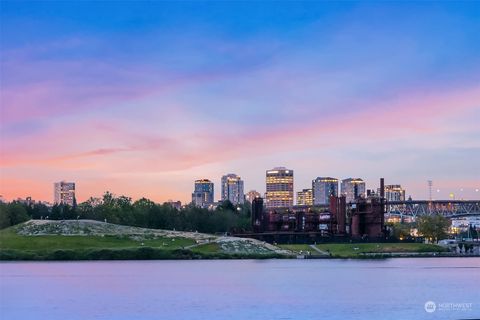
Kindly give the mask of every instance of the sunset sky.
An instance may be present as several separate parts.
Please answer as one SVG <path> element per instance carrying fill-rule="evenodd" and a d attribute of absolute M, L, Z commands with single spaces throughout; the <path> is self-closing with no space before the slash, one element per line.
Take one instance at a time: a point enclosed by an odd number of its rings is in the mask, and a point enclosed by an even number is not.
<path fill-rule="evenodd" d="M 452 191 L 457 198 L 480 199 L 480 175 L 480 2 L 268 2 L 19 2 L 1 1 L 0 27 L 1 63 L 0 193 L 7 200 L 30 196 L 38 200 L 53 201 L 53 182 L 63 180 L 76 182 L 78 201 L 101 195 L 105 190 L 138 198 L 144 196 L 156 201 L 177 200 L 190 201 L 194 179 L 208 178 L 215 182 L 215 200 L 220 197 L 220 176 L 227 173 L 236 173 L 245 180 L 245 190 L 265 191 L 265 170 L 284 165 L 295 171 L 295 191 L 311 186 L 311 180 L 318 176 L 359 177 L 366 180 L 368 188 L 377 188 L 379 178 L 384 176 L 387 184 L 402 184 L 414 199 L 428 198 L 427 180 L 434 180 L 434 198 L 447 199 Z"/>

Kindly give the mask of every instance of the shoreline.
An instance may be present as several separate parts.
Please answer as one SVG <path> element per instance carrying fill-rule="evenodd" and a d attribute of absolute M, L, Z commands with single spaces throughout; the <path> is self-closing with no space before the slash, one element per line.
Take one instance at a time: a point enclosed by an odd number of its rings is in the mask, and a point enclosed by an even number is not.
<path fill-rule="evenodd" d="M 344 256 L 330 256 L 314 255 L 258 254 L 224 253 L 219 252 L 215 253 L 203 253 L 185 249 L 165 250 L 148 247 L 140 248 L 110 249 L 109 248 L 99 249 L 81 249 L 77 250 L 63 249 L 45 251 L 41 250 L 14 250 L 8 249 L 0 251 L 0 262 L 17 261 L 116 261 L 176 260 L 256 260 L 279 259 L 298 259 L 302 260 L 319 259 L 348 260 L 379 260 L 401 258 L 480 258 L 479 254 L 469 254 L 435 253 L 421 252 L 417 253 L 413 252 L 394 252 L 374 253 Z"/>

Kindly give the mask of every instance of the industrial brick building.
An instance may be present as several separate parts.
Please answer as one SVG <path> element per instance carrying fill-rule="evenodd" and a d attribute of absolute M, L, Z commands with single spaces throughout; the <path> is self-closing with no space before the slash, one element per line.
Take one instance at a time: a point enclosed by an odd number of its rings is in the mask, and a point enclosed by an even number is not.
<path fill-rule="evenodd" d="M 375 194 L 368 197 L 359 197 L 352 203 L 347 203 L 346 196 L 330 196 L 329 206 L 295 206 L 287 208 L 265 208 L 262 198 L 255 198 L 252 204 L 252 219 L 253 233 L 249 236 L 269 242 L 288 243 L 310 243 L 331 240 L 372 240 L 384 237 L 384 219 L 385 203 L 383 190 L 384 182 L 381 178 L 380 196 Z"/>

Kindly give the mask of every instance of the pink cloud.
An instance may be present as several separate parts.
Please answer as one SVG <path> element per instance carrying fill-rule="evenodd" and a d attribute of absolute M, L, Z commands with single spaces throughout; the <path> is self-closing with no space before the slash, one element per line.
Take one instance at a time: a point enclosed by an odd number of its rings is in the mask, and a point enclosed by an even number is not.
<path fill-rule="evenodd" d="M 273 127 L 260 127 L 255 130 L 229 124 L 205 124 L 199 123 L 184 127 L 170 136 L 166 134 L 170 129 L 176 131 L 174 122 L 157 131 L 136 126 L 129 126 L 129 119 L 124 119 L 120 122 L 111 121 L 84 120 L 73 125 L 67 124 L 54 126 L 33 138 L 23 137 L 3 143 L 0 167 L 7 173 L 1 192 L 12 198 L 23 193 L 50 198 L 50 191 L 31 191 L 39 186 L 38 181 L 33 184 L 23 180 L 13 178 L 12 174 L 27 167 L 39 170 L 56 170 L 60 172 L 75 172 L 78 182 L 88 185 L 88 191 L 82 191 L 82 197 L 90 194 L 100 194 L 111 186 L 133 196 L 150 193 L 154 199 L 159 199 L 161 193 L 180 196 L 180 189 L 173 191 L 164 185 L 156 185 L 154 194 L 136 180 L 114 178 L 115 174 L 128 172 L 161 173 L 186 170 L 203 165 L 222 162 L 286 150 L 293 152 L 307 148 L 327 148 L 337 145 L 345 147 L 362 144 L 366 141 L 375 141 L 435 134 L 445 132 L 438 124 L 448 118 L 479 107 L 480 87 L 475 86 L 461 90 L 431 94 L 409 94 L 393 101 L 376 101 L 367 109 L 358 108 L 355 113 L 333 116 L 317 119 L 307 119 L 302 123 L 283 123 Z M 137 185 L 129 188 L 132 183 Z"/>

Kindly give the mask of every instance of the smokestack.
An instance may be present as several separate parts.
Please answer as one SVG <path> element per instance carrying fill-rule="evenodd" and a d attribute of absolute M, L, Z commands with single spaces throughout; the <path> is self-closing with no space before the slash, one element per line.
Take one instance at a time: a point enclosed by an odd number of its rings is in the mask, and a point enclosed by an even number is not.
<path fill-rule="evenodd" d="M 381 224 L 382 232 L 384 232 L 384 222 L 386 209 L 385 200 L 385 193 L 384 182 L 384 178 L 380 178 L 380 195 L 381 213 Z"/>
<path fill-rule="evenodd" d="M 380 178 L 380 196 L 383 200 L 385 196 L 384 180 L 384 178 Z"/>

